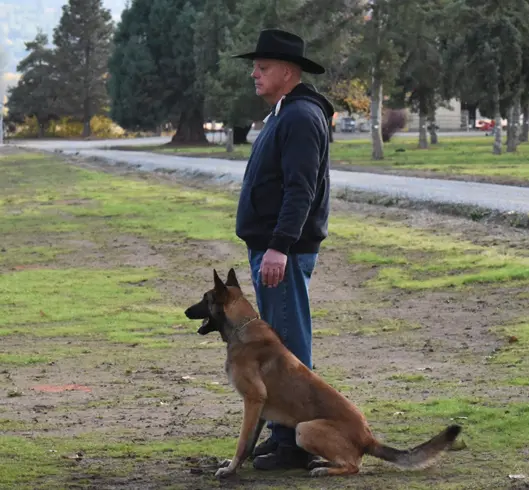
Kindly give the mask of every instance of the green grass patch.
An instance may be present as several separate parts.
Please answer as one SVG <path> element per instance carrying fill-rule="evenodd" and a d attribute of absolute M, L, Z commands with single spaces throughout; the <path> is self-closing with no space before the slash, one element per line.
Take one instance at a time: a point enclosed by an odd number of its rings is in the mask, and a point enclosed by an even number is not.
<path fill-rule="evenodd" d="M 64 475 L 76 470 L 69 461 L 63 458 L 82 451 L 87 461 L 115 460 L 117 469 L 128 460 L 137 461 L 170 457 L 207 456 L 227 457 L 233 455 L 236 442 L 236 438 L 185 439 L 179 440 L 157 441 L 150 443 L 115 441 L 111 434 L 106 434 L 104 438 L 93 434 L 82 434 L 74 438 L 60 438 L 3 436 L 0 448 L 0 482 L 1 488 L 19 488 L 19 485 L 27 485 L 27 488 L 37 488 L 30 483 L 52 476 Z"/>
<path fill-rule="evenodd" d="M 350 251 L 349 260 L 354 263 L 367 264 L 379 267 L 377 275 L 369 284 L 382 288 L 394 288 L 416 290 L 458 288 L 474 284 L 503 283 L 515 281 L 529 282 L 529 258 L 518 256 L 511 252 L 507 252 L 498 247 L 488 247 L 477 245 L 461 238 L 412 227 L 382 219 L 369 219 L 349 215 L 348 217 L 336 216 L 330 223 L 331 243 L 338 246 L 353 243 L 357 250 Z"/>
<path fill-rule="evenodd" d="M 507 177 L 522 180 L 529 180 L 529 168 L 526 164 L 529 153 L 529 145 L 525 144 L 519 146 L 516 153 L 505 153 L 498 157 L 492 154 L 492 140 L 489 136 L 455 138 L 445 137 L 440 139 L 440 143 L 431 147 L 427 150 L 418 149 L 417 139 L 406 137 L 396 137 L 389 144 L 385 145 L 385 161 L 375 163 L 385 167 L 413 170 L 423 170 L 456 175 L 477 175 L 491 177 Z M 357 165 L 373 166 L 375 162 L 371 161 L 371 143 L 367 140 L 336 141 L 332 146 L 331 157 L 334 161 Z"/>
<path fill-rule="evenodd" d="M 427 381 L 428 377 L 427 379 L 424 375 L 416 374 L 412 374 L 398 373 L 400 374 L 395 374 L 390 376 L 388 379 L 394 381 L 399 381 L 407 383 L 416 383 L 420 382 Z"/>
<path fill-rule="evenodd" d="M 463 437 L 473 452 L 503 453 L 502 460 L 511 457 L 521 462 L 523 455 L 520 450 L 526 447 L 529 434 L 529 405 L 525 403 L 496 403 L 489 400 L 466 398 L 431 399 L 420 403 L 400 401 L 371 401 L 365 408 L 368 418 L 375 423 L 387 423 L 383 430 L 387 441 L 408 445 L 413 441 L 420 442 L 421 438 L 430 436 L 447 425 L 456 423 L 463 426 Z M 387 425 L 388 418 L 392 418 L 396 421 Z"/>
<path fill-rule="evenodd" d="M 498 351 L 490 357 L 491 362 L 508 365 L 516 365 L 516 379 L 519 381 L 526 379 L 518 377 L 523 374 L 529 376 L 529 321 L 521 321 L 521 322 L 499 327 L 493 329 L 494 332 L 499 335 L 503 342 L 503 346 Z"/>

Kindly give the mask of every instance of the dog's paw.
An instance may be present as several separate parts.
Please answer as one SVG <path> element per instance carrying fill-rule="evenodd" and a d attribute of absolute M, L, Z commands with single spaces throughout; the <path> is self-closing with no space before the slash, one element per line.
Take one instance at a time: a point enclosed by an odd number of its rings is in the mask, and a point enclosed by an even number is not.
<path fill-rule="evenodd" d="M 235 474 L 235 471 L 228 466 L 229 467 L 223 467 L 219 468 L 215 474 L 215 477 L 221 479 L 229 477 Z"/>
<path fill-rule="evenodd" d="M 326 468 L 331 467 L 331 463 L 329 461 L 319 458 L 318 458 L 311 460 L 307 467 L 308 470 L 312 470 L 318 468 Z"/>
<path fill-rule="evenodd" d="M 327 476 L 328 474 L 328 468 L 324 467 L 320 467 L 318 468 L 312 469 L 309 474 L 310 474 L 310 477 L 318 477 Z"/>
<path fill-rule="evenodd" d="M 221 461 L 218 466 L 219 468 L 223 468 L 228 467 L 231 463 L 232 460 L 228 459 L 224 459 L 226 460 Z"/>

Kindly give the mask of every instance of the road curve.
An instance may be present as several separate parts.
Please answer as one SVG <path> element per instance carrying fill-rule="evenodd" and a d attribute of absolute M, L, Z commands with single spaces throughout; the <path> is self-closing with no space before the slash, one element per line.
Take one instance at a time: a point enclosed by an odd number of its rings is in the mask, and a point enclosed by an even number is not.
<path fill-rule="evenodd" d="M 427 201 L 446 204 L 459 204 L 477 206 L 489 210 L 504 212 L 529 213 L 529 188 L 481 183 L 431 179 L 422 178 L 331 170 L 331 187 L 336 190 L 344 189 L 368 192 L 418 201 Z M 244 173 L 246 162 L 211 158 L 195 158 L 142 152 L 96 149 L 83 149 L 75 150 L 63 149 L 64 154 L 76 154 L 86 157 L 94 157 L 105 160 L 110 163 L 125 163 L 136 166 L 142 171 L 152 171 L 158 169 L 172 170 L 190 174 L 204 173 L 223 180 L 240 181 Z"/>

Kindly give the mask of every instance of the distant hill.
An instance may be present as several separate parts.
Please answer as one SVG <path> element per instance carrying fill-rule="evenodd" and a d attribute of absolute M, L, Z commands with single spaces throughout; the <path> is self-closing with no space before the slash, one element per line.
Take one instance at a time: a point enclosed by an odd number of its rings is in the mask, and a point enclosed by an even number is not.
<path fill-rule="evenodd" d="M 33 39 L 39 27 L 48 35 L 51 44 L 53 31 L 59 21 L 62 11 L 62 6 L 68 2 L 64 0 L 0 0 L 0 39 L 7 43 L 7 49 L 10 58 L 7 67 L 7 72 L 13 74 L 16 70 L 17 65 L 26 55 L 24 43 Z M 118 21 L 127 1 L 125 0 L 103 0 L 104 6 L 111 10 L 113 17 Z"/>

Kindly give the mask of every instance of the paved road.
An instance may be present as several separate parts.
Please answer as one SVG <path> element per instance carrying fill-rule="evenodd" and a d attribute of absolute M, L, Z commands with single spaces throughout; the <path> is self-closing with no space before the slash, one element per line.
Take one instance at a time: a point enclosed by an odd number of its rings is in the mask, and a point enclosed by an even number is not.
<path fill-rule="evenodd" d="M 162 137 L 136 138 L 118 140 L 114 139 L 106 140 L 80 141 L 62 140 L 18 140 L 12 144 L 19 146 L 43 150 L 51 150 L 60 149 L 64 150 L 85 149 L 96 149 L 109 148 L 117 146 L 142 146 L 147 145 L 154 146 L 166 144 L 171 140 L 171 137 Z M 369 138 L 369 133 L 334 133 L 335 140 L 342 140 L 365 139 Z M 477 132 L 451 132 L 449 133 L 439 133 L 439 138 L 448 137 L 457 137 L 480 136 L 484 137 L 483 133 Z M 222 133 L 211 133 L 207 135 L 209 141 L 218 143 L 224 141 L 224 137 Z M 406 138 L 418 138 L 418 133 L 400 133 L 396 136 Z M 248 141 L 253 142 L 260 132 L 253 130 L 248 135 Z"/>
<path fill-rule="evenodd" d="M 529 188 L 478 183 L 431 179 L 331 170 L 331 184 L 334 189 L 346 189 L 372 192 L 391 196 L 408 198 L 414 200 L 425 200 L 445 203 L 475 205 L 488 209 L 510 212 L 529 213 Z M 78 153 L 82 156 L 102 158 L 111 163 L 123 162 L 138 166 L 139 170 L 150 171 L 157 169 L 170 169 L 189 174 L 203 173 L 216 176 L 221 180 L 241 181 L 246 165 L 246 161 L 232 161 L 220 159 L 182 157 L 142 152 L 95 149 L 69 149 L 63 151 L 68 154 Z"/>

